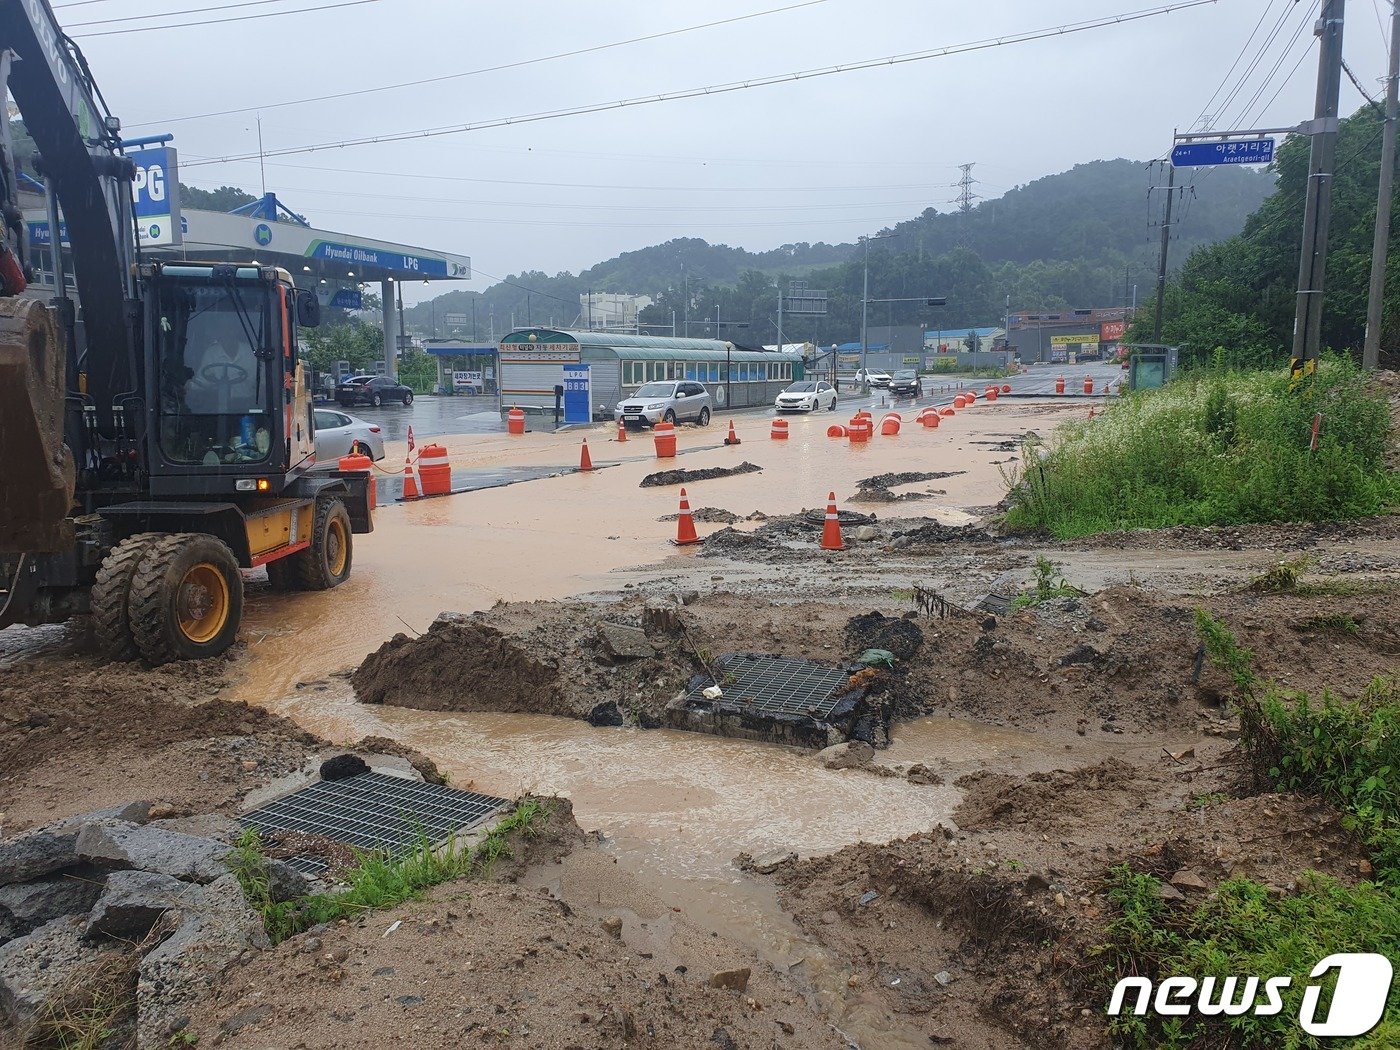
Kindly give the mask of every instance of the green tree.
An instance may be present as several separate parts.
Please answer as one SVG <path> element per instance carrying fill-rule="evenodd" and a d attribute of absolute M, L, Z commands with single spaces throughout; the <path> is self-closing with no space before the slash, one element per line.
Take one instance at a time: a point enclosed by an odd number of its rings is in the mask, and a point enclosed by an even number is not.
<path fill-rule="evenodd" d="M 383 329 L 360 318 L 352 316 L 344 322 L 324 324 L 314 329 L 302 329 L 303 359 L 312 367 L 322 372 L 333 371 L 338 361 L 348 361 L 354 371 L 363 371 L 383 356 Z"/>
<path fill-rule="evenodd" d="M 228 212 L 241 206 L 255 202 L 257 198 L 241 189 L 229 186 L 222 186 L 215 190 L 206 190 L 181 183 L 180 190 L 182 207 L 201 210 Z"/>

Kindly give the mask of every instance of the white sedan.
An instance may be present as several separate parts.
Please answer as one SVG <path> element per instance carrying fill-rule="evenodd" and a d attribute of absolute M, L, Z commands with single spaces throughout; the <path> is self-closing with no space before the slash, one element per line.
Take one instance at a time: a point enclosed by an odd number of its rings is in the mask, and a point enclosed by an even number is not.
<path fill-rule="evenodd" d="M 779 394 L 775 400 L 775 408 L 778 412 L 793 411 L 806 411 L 813 412 L 823 408 L 830 410 L 835 410 L 837 395 L 835 390 L 829 383 L 809 380 L 795 382 Z"/>
<path fill-rule="evenodd" d="M 859 382 L 863 379 L 873 388 L 889 388 L 892 382 L 892 378 L 889 374 L 870 369 L 869 373 L 858 370 L 856 374 L 856 381 Z"/>
<path fill-rule="evenodd" d="M 380 427 L 341 411 L 329 409 L 315 409 L 313 415 L 317 461 L 323 465 L 333 463 L 341 457 L 349 454 L 356 443 L 368 449 L 370 457 L 377 462 L 385 457 L 384 441 Z"/>

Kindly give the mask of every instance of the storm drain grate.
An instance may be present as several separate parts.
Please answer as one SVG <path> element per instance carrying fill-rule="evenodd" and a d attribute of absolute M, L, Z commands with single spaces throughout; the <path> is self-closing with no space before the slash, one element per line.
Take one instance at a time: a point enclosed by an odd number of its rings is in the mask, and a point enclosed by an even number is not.
<path fill-rule="evenodd" d="M 319 836 L 365 851 L 380 850 L 393 854 L 403 853 L 425 837 L 436 845 L 455 833 L 470 830 L 511 806 L 509 800 L 368 771 L 340 780 L 318 782 L 242 816 L 241 823 L 262 833 L 287 832 Z M 325 861 L 305 856 L 288 858 L 287 862 L 301 871 L 314 875 L 327 869 Z"/>
<path fill-rule="evenodd" d="M 717 709 L 740 711 L 757 716 L 778 717 L 808 716 L 822 720 L 830 714 L 849 687 L 849 675 L 844 670 L 806 660 L 754 654 L 725 654 L 714 664 L 724 696 L 714 703 Z M 704 700 L 702 690 L 695 690 L 687 699 Z"/>

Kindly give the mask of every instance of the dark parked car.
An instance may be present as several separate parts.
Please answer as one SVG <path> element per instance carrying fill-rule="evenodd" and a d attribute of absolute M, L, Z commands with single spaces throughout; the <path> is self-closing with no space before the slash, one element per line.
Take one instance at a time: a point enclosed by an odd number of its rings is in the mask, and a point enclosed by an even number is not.
<path fill-rule="evenodd" d="M 920 381 L 916 372 L 912 370 L 902 370 L 896 372 L 891 380 L 890 387 L 894 398 L 917 397 L 921 392 Z"/>
<path fill-rule="evenodd" d="M 376 408 L 386 402 L 399 402 L 406 406 L 411 405 L 414 397 L 412 389 L 398 383 L 392 377 L 363 375 L 346 379 L 336 387 L 335 398 L 343 408 L 362 403 Z"/>

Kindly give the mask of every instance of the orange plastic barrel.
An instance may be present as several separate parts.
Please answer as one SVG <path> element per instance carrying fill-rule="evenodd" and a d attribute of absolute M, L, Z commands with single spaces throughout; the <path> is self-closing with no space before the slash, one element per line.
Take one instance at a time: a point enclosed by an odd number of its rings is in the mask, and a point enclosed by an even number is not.
<path fill-rule="evenodd" d="M 847 435 L 852 443 L 859 443 L 867 441 L 871 434 L 871 423 L 869 417 L 858 414 L 852 418 L 847 426 Z"/>
<path fill-rule="evenodd" d="M 952 404 L 954 409 L 962 409 L 967 407 L 968 402 L 964 394 L 959 394 L 955 396 Z"/>
<path fill-rule="evenodd" d="M 995 401 L 998 397 L 998 388 L 994 385 L 988 387 L 985 392 L 985 399 L 988 401 Z"/>
<path fill-rule="evenodd" d="M 938 427 L 939 423 L 939 416 L 936 410 L 930 410 L 921 416 L 919 420 L 925 428 L 933 429 Z"/>
<path fill-rule="evenodd" d="M 525 413 L 517 407 L 512 407 L 507 414 L 508 433 L 512 435 L 523 435 L 525 432 Z"/>
<path fill-rule="evenodd" d="M 841 438 L 846 436 L 848 430 L 845 426 L 838 424 L 832 424 L 827 429 L 827 436 L 833 438 Z"/>
<path fill-rule="evenodd" d="M 891 415 L 888 415 L 882 419 L 880 427 L 880 432 L 882 436 L 894 436 L 898 434 L 901 426 L 901 420 Z"/>
<path fill-rule="evenodd" d="M 788 438 L 788 422 L 786 419 L 777 418 L 773 419 L 770 431 L 770 438 L 774 440 L 784 440 Z"/>
<path fill-rule="evenodd" d="M 955 415 L 955 409 L 946 407 L 941 410 L 939 414 L 944 417 L 951 417 Z"/>
<path fill-rule="evenodd" d="M 1006 394 L 1011 393 L 1012 389 L 1010 384 L 1003 384 L 1001 388 L 1001 393 Z"/>
<path fill-rule="evenodd" d="M 372 472 L 373 468 L 373 462 L 370 457 L 360 454 L 353 454 L 339 457 L 337 465 L 339 470 L 343 472 L 363 472 L 369 474 L 367 489 L 368 508 L 373 511 L 377 506 L 376 480 Z"/>
<path fill-rule="evenodd" d="M 1055 394 L 1065 394 L 1065 380 L 1063 376 L 1059 376 L 1056 380 L 1055 387 Z"/>
<path fill-rule="evenodd" d="M 1083 393 L 1090 396 L 1093 392 L 1094 386 L 1093 377 L 1085 375 L 1083 382 Z"/>
<path fill-rule="evenodd" d="M 445 495 L 451 493 L 451 469 L 446 448 L 438 444 L 427 444 L 422 450 L 417 468 L 420 491 L 423 496 Z"/>
<path fill-rule="evenodd" d="M 676 457 L 677 441 L 674 425 L 664 421 L 657 424 L 653 429 L 656 458 L 672 458 Z"/>

